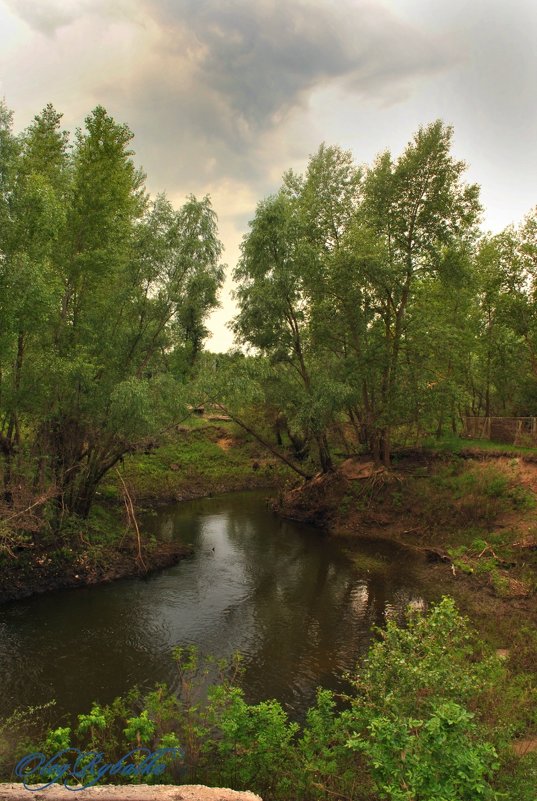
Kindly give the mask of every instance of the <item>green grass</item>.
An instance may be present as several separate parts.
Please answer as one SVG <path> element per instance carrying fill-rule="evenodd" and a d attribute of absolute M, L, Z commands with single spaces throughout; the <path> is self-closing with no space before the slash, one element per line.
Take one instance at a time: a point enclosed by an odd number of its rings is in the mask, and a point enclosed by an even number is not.
<path fill-rule="evenodd" d="M 268 459 L 266 449 L 248 437 L 234 423 L 222 421 L 212 423 L 193 417 L 188 426 L 183 426 L 158 448 L 148 453 L 135 454 L 126 458 L 122 468 L 122 476 L 137 500 L 170 500 L 201 496 L 205 494 L 265 486 L 276 483 L 279 477 L 287 474 L 283 466 Z M 99 489 L 102 498 L 121 498 L 121 490 L 116 477 L 113 473 Z M 229 447 L 225 448 L 218 442 L 224 440 L 230 440 Z"/>

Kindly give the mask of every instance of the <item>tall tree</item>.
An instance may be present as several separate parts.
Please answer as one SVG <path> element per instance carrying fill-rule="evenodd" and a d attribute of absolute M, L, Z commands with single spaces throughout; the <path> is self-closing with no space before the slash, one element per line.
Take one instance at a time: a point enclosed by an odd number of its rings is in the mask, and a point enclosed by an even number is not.
<path fill-rule="evenodd" d="M 465 164 L 451 156 L 452 129 L 439 121 L 420 129 L 395 163 L 387 152 L 381 156 L 365 178 L 358 225 L 371 232 L 381 245 L 380 258 L 368 273 L 366 279 L 375 308 L 374 326 L 379 330 L 375 350 L 379 368 L 372 381 L 365 380 L 364 394 L 370 439 L 374 453 L 381 455 L 385 463 L 390 463 L 391 429 L 397 421 L 397 410 L 400 399 L 399 375 L 401 350 L 407 334 L 407 313 L 419 281 L 440 271 L 443 266 L 449 266 L 445 259 L 446 250 L 475 238 L 480 209 L 477 186 L 464 184 L 462 180 Z"/>
<path fill-rule="evenodd" d="M 65 221 L 65 192 L 68 164 L 66 135 L 60 130 L 61 115 L 57 114 L 51 106 L 47 106 L 17 142 L 17 157 L 12 166 L 12 183 L 9 195 L 9 213 L 2 246 L 4 281 L 3 300 L 11 327 L 8 361 L 4 370 L 3 408 L 5 413 L 2 429 L 5 455 L 4 478 L 6 501 L 11 499 L 12 464 L 14 453 L 21 448 L 20 418 L 35 409 L 42 395 L 40 386 L 34 382 L 33 369 L 48 335 L 47 329 L 59 298 L 60 288 L 57 271 L 59 244 Z"/>
<path fill-rule="evenodd" d="M 360 172 L 354 165 L 350 154 L 338 148 L 323 145 L 310 160 L 304 177 L 287 172 L 279 194 L 259 204 L 249 235 L 243 241 L 242 258 L 233 276 L 239 283 L 237 294 L 240 310 L 234 324 L 235 332 L 241 341 L 255 347 L 270 359 L 275 368 L 271 391 L 273 399 L 279 394 L 281 409 L 289 423 L 303 431 L 302 441 L 312 438 L 316 445 L 321 469 L 326 472 L 333 467 L 327 433 L 328 427 L 341 407 L 347 386 L 327 369 L 330 356 L 323 329 L 328 312 L 325 285 L 330 272 L 330 260 L 339 247 L 339 242 L 355 212 L 358 199 Z"/>
<path fill-rule="evenodd" d="M 25 442 L 37 464 L 37 477 L 48 477 L 56 487 L 57 522 L 66 513 L 87 517 L 99 482 L 128 450 L 169 422 L 182 404 L 184 375 L 175 377 L 167 368 L 172 349 L 186 346 L 190 330 L 195 332 L 195 347 L 199 350 L 205 334 L 203 320 L 217 302 L 217 292 L 223 280 L 215 216 L 208 198 L 199 201 L 191 196 L 179 212 L 162 196 L 151 203 L 145 192 L 142 173 L 134 166 L 130 130 L 112 119 L 101 106 L 87 117 L 85 129 L 77 132 L 73 153 L 68 152 L 66 135 L 60 131 L 60 116 L 49 105 L 20 139 L 13 190 L 7 194 L 11 236 L 2 246 L 2 268 L 11 293 L 10 344 L 3 380 L 2 408 L 5 422 L 2 442 L 18 441 L 24 421 Z M 3 474 L 9 485 L 9 470 Z"/>
<path fill-rule="evenodd" d="M 285 364 L 300 381 L 304 395 L 301 405 L 310 411 L 322 469 L 330 469 L 331 461 L 326 431 L 345 410 L 378 461 L 390 462 L 392 427 L 416 418 L 419 403 L 409 410 L 409 382 L 413 384 L 415 399 L 421 382 L 415 382 L 416 354 L 423 344 L 424 325 L 418 322 L 420 309 L 431 322 L 430 310 L 423 307 L 425 285 L 446 289 L 458 283 L 461 260 L 456 254 L 466 254 L 474 243 L 479 210 L 477 187 L 463 183 L 464 164 L 451 155 L 452 130 L 439 121 L 419 130 L 397 161 L 385 152 L 363 176 L 347 152 L 323 145 L 309 163 L 304 177 L 288 173 L 279 194 L 261 204 L 243 245 L 242 259 L 235 273 L 240 311 L 234 326 L 239 338 L 269 356 L 280 372 Z M 454 367 L 450 367 L 443 386 L 454 416 Z"/>

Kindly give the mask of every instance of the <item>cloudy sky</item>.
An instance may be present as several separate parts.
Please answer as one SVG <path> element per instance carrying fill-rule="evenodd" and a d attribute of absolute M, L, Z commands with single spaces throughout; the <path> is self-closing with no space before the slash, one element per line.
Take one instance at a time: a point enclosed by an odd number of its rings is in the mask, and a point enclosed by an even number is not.
<path fill-rule="evenodd" d="M 455 127 L 455 154 L 469 163 L 468 179 L 480 183 L 486 212 L 484 226 L 494 231 L 519 220 L 537 201 L 537 0 L 279 0 L 0 0 L 0 94 L 15 112 L 16 128 L 23 129 L 48 101 L 64 114 L 64 126 L 72 131 L 98 102 L 133 129 L 137 161 L 146 169 L 150 191 L 165 191 L 179 205 L 187 193 L 211 194 L 230 267 L 236 262 L 239 242 L 260 198 L 277 188 L 282 172 L 291 166 L 301 170 L 322 141 L 351 149 L 359 163 L 368 162 L 387 146 L 397 155 L 419 125 L 440 117 Z M 225 350 L 232 342 L 225 324 L 233 312 L 228 278 L 220 310 L 211 317 L 212 349 Z"/>

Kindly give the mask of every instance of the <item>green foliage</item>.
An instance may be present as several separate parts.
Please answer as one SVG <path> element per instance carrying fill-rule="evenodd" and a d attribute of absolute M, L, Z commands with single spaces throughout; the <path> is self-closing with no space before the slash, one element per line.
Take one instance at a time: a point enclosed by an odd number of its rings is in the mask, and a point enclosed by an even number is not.
<path fill-rule="evenodd" d="M 49 725 L 49 716 L 55 705 L 54 700 L 49 703 L 33 707 L 19 708 L 15 709 L 13 713 L 6 718 L 0 719 L 0 776 L 9 777 L 13 768 L 14 762 L 26 754 L 32 751 L 32 745 Z"/>
<path fill-rule="evenodd" d="M 351 738 L 348 743 L 349 747 L 364 752 L 373 766 L 373 773 L 382 797 L 395 801 L 427 801 L 438 798 L 444 801 L 472 801 L 477 797 L 485 799 L 497 798 L 488 781 L 498 765 L 494 748 L 488 743 L 475 742 L 476 728 L 472 721 L 473 715 L 458 704 L 451 701 L 433 706 L 427 719 L 400 718 L 395 721 L 385 717 L 374 718 L 369 725 L 369 737 L 365 741 L 358 737 Z"/>
<path fill-rule="evenodd" d="M 151 742 L 155 733 L 155 725 L 153 721 L 149 719 L 147 710 L 143 710 L 139 716 L 127 719 L 127 725 L 124 731 L 126 739 L 130 742 L 135 742 L 139 745 L 145 745 Z"/>
<path fill-rule="evenodd" d="M 177 647 L 173 654 L 178 670 L 178 692 L 174 694 L 161 684 L 145 696 L 137 690 L 105 707 L 94 704 L 89 714 L 79 715 L 77 727 L 53 728 L 40 743 L 46 753 L 72 747 L 105 752 L 107 760 L 117 759 L 135 746 L 181 748 L 184 757 L 169 759 L 167 773 L 148 780 L 207 784 L 254 790 L 270 801 L 326 801 L 334 797 L 365 801 L 472 801 L 476 798 L 516 801 L 533 799 L 524 781 L 524 765 L 512 762 L 511 739 L 534 725 L 535 677 L 528 674 L 511 675 L 508 664 L 486 653 L 451 599 L 445 598 L 426 614 L 411 610 L 403 627 L 390 620 L 350 679 L 352 690 L 343 704 L 329 690 L 320 689 L 302 724 L 294 723 L 275 699 L 248 705 L 237 682 L 240 675 L 240 660 L 203 659 L 196 647 Z M 526 769 L 533 771 L 531 757 Z"/>
<path fill-rule="evenodd" d="M 290 723 L 286 713 L 279 702 L 272 700 L 253 705 L 246 704 L 240 688 L 217 688 L 209 694 L 209 713 L 214 722 L 216 733 L 214 744 L 217 759 L 220 764 L 217 780 L 240 788 L 263 787 L 270 795 L 285 782 L 285 776 L 288 770 L 292 743 L 299 724 Z"/>
<path fill-rule="evenodd" d="M 475 636 L 471 634 L 466 620 L 459 615 L 453 601 L 446 598 L 425 616 L 418 612 L 411 612 L 407 627 L 399 627 L 395 621 L 389 620 L 384 631 L 379 632 L 381 639 L 371 647 L 363 670 L 356 679 L 355 686 L 361 696 L 383 713 L 390 712 L 408 716 L 418 713 L 422 707 L 428 708 L 431 697 L 464 701 L 470 698 L 488 672 L 494 675 L 494 662 L 471 662 L 469 657 L 476 652 Z"/>
<path fill-rule="evenodd" d="M 1 153 L 5 183 L 0 196 L 0 214 L 5 216 L 6 227 L 0 239 L 0 449 L 4 462 L 3 476 L 7 502 L 12 503 L 13 469 L 20 471 L 24 453 L 31 454 L 31 486 L 42 492 L 55 486 L 56 529 L 70 514 L 87 518 L 100 480 L 117 462 L 184 414 L 192 368 L 207 333 L 203 321 L 217 303 L 217 292 L 223 281 L 215 214 L 208 198 L 189 197 L 181 209 L 175 210 L 163 195 L 151 201 L 144 190 L 144 176 L 134 164 L 130 128 L 114 121 L 100 105 L 88 116 L 69 149 L 67 134 L 60 129 L 61 116 L 49 105 L 18 139 L 12 135 L 10 114 L 2 107 L 0 130 L 6 144 Z M 176 351 L 190 354 L 181 372 L 173 373 L 167 363 Z"/>
<path fill-rule="evenodd" d="M 45 752 L 51 755 L 69 748 L 70 747 L 71 733 L 70 727 L 58 727 L 48 733 L 44 745 Z"/>
<path fill-rule="evenodd" d="M 331 458 L 326 433 L 330 423 L 345 414 L 361 424 L 361 435 L 377 458 L 390 459 L 392 428 L 413 421 L 416 426 L 437 418 L 439 429 L 445 416 L 451 416 L 464 395 L 459 385 L 467 370 L 466 359 L 474 338 L 471 316 L 474 293 L 468 279 L 478 211 L 477 187 L 463 184 L 464 163 L 454 160 L 450 152 L 452 131 L 439 121 L 420 129 L 396 162 L 386 152 L 364 173 L 355 166 L 349 153 L 323 145 L 311 159 L 304 177 L 288 173 L 278 194 L 260 203 L 242 247 L 242 258 L 235 272 L 239 312 L 233 328 L 241 341 L 258 349 L 273 369 L 269 380 L 264 382 L 267 400 L 316 443 L 321 470 L 330 470 Z"/>
<path fill-rule="evenodd" d="M 406 628 L 401 628 L 392 621 L 388 622 L 379 642 L 372 646 L 364 667 L 354 682 L 356 696 L 352 701 L 352 720 L 355 728 L 347 746 L 367 755 L 382 797 L 395 801 L 428 801 L 431 797 L 453 801 L 478 797 L 495 798 L 489 780 L 498 766 L 494 746 L 486 741 L 484 728 L 476 723 L 468 705 L 476 701 L 484 691 L 502 679 L 501 667 L 494 658 L 476 660 L 478 646 L 464 619 L 460 617 L 452 600 L 446 598 L 425 617 L 418 613 L 411 614 Z"/>

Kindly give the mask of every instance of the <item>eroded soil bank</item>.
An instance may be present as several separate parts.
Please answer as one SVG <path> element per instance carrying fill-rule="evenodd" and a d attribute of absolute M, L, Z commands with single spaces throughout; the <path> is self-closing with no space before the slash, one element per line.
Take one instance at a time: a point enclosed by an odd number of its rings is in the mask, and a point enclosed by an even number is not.
<path fill-rule="evenodd" d="M 377 466 L 365 457 L 347 459 L 331 474 L 317 476 L 309 482 L 279 495 L 274 508 L 284 516 L 321 526 L 334 535 L 344 539 L 351 555 L 354 543 L 363 538 L 396 541 L 422 555 L 422 578 L 430 585 L 434 595 L 451 594 L 480 629 L 499 647 L 509 647 L 514 631 L 528 624 L 537 625 L 537 464 L 529 457 L 473 452 L 455 455 L 430 452 L 408 451 L 397 454 L 391 471 Z M 375 565 L 361 565 L 367 569 L 375 569 Z"/>

